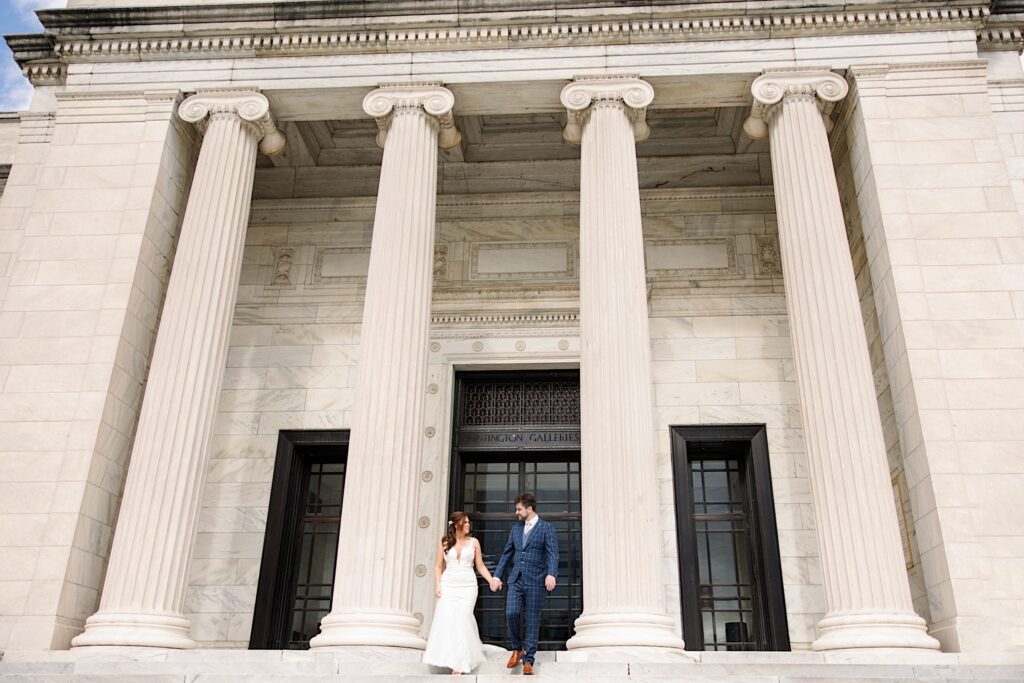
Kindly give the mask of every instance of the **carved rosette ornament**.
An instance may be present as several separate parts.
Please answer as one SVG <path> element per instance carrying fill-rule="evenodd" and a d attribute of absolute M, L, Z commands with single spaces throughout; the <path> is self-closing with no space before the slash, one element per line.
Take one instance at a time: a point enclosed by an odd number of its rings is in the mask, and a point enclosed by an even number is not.
<path fill-rule="evenodd" d="M 450 149 L 461 142 L 461 134 L 456 127 L 452 111 L 454 104 L 454 96 L 451 91 L 437 83 L 412 83 L 410 84 L 383 85 L 366 96 L 363 102 L 363 108 L 366 113 L 376 119 L 379 129 L 376 140 L 379 147 L 383 148 L 394 117 L 414 113 L 422 112 L 435 121 L 438 127 L 438 146 L 443 149 Z"/>
<path fill-rule="evenodd" d="M 744 123 L 743 127 L 745 132 L 754 139 L 765 139 L 768 135 L 768 122 L 776 115 L 780 104 L 788 100 L 814 101 L 821 113 L 827 130 L 831 128 L 831 121 L 828 117 L 837 102 L 845 98 L 849 90 L 849 85 L 841 76 L 829 71 L 810 71 L 802 69 L 790 71 L 774 71 L 763 74 L 754 81 L 751 88 L 754 99 L 751 113 Z"/>
<path fill-rule="evenodd" d="M 563 139 L 572 144 L 581 145 L 583 127 L 593 108 L 609 106 L 622 109 L 631 123 L 635 142 L 642 142 L 650 135 L 650 129 L 646 122 L 646 109 L 654 99 L 654 89 L 649 83 L 632 76 L 618 77 L 577 77 L 574 82 L 562 90 L 561 101 L 567 112 L 567 123 L 563 130 Z"/>

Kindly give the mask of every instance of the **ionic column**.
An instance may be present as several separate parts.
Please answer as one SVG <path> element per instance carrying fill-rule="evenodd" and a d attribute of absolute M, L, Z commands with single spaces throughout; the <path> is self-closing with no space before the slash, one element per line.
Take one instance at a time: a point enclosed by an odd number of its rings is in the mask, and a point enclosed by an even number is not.
<path fill-rule="evenodd" d="M 656 477 L 651 362 L 644 251 L 635 146 L 649 134 L 644 115 L 654 95 L 651 85 L 636 78 L 580 79 L 564 88 L 560 97 L 570 116 L 563 137 L 581 146 L 580 241 L 581 413 L 584 611 L 575 624 L 575 636 L 566 643 L 568 648 L 647 646 L 682 649 L 683 641 L 676 635 L 673 620 L 666 615 L 658 521 L 658 482 Z"/>
<path fill-rule="evenodd" d="M 849 92 L 846 81 L 832 72 L 795 70 L 766 73 L 753 82 L 754 110 L 743 128 L 754 137 L 769 135 L 782 262 L 818 538 L 826 596 L 827 614 L 819 623 L 815 650 L 862 648 L 899 648 L 938 649 L 938 643 L 927 634 L 925 622 L 913 610 L 864 329 L 823 112 Z"/>
<path fill-rule="evenodd" d="M 270 155 L 282 150 L 285 140 L 273 121 L 266 98 L 256 91 L 203 92 L 186 99 L 177 111 L 183 120 L 206 127 L 171 273 L 111 551 L 99 611 L 87 620 L 85 632 L 74 639 L 73 647 L 105 645 L 192 648 L 189 623 L 182 613 L 188 569 L 208 460 L 210 438 L 225 365 L 252 191 L 257 148 Z"/>
<path fill-rule="evenodd" d="M 425 645 L 412 612 L 412 594 L 418 482 L 423 437 L 423 398 L 425 394 L 435 226 L 437 147 L 452 147 L 461 139 L 452 119 L 453 94 L 443 87 L 430 84 L 380 87 L 364 98 L 363 109 L 379 123 L 378 143 L 384 150 L 374 224 L 363 317 L 360 350 L 360 380 L 356 391 L 332 609 L 321 623 L 321 633 L 310 642 L 312 647 L 349 646 L 392 646 L 422 649 Z"/>

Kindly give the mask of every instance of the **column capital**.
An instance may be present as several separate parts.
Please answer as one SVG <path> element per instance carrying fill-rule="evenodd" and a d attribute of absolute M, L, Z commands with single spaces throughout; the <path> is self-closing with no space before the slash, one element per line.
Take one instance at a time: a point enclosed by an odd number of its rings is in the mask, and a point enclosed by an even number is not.
<path fill-rule="evenodd" d="M 221 115 L 234 115 L 253 125 L 260 139 L 259 148 L 261 152 L 269 156 L 276 155 L 284 149 L 286 138 L 277 126 L 266 97 L 257 90 L 248 89 L 224 89 L 200 91 L 184 100 L 179 106 L 178 113 L 182 120 L 194 124 L 204 133 L 210 117 Z"/>
<path fill-rule="evenodd" d="M 377 145 L 383 148 L 393 116 L 400 110 L 420 110 L 437 121 L 439 128 L 438 146 L 446 150 L 457 145 L 461 140 L 461 134 L 454 123 L 453 108 L 455 99 L 452 92 L 437 82 L 417 82 L 397 84 L 382 84 L 363 99 L 363 108 L 366 113 L 376 119 L 378 126 Z"/>
<path fill-rule="evenodd" d="M 582 137 L 582 128 L 591 106 L 601 102 L 615 102 L 622 105 L 633 126 L 634 140 L 639 143 L 649 136 L 650 130 L 646 122 L 646 110 L 654 98 L 654 89 L 649 83 L 634 76 L 598 76 L 593 77 L 576 77 L 573 82 L 563 88 L 560 98 L 567 111 L 568 120 L 563 132 L 563 139 L 573 144 L 580 144 Z"/>
<path fill-rule="evenodd" d="M 827 115 L 835 104 L 846 96 L 850 87 L 844 78 L 826 69 L 811 69 L 799 68 L 767 71 L 753 81 L 751 88 L 754 100 L 751 113 L 744 123 L 744 131 L 751 137 L 757 139 L 766 138 L 768 134 L 767 121 L 770 111 L 779 103 L 794 97 L 809 98 L 816 101 L 823 114 Z"/>

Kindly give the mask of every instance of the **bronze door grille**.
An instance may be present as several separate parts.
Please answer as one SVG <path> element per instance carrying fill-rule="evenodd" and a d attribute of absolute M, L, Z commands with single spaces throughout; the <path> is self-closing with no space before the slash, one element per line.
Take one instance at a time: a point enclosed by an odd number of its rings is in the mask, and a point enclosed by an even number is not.
<path fill-rule="evenodd" d="M 578 378 L 574 380 L 553 378 L 530 381 L 466 381 L 461 392 L 459 410 L 460 426 L 541 425 L 579 425 L 579 385 Z"/>

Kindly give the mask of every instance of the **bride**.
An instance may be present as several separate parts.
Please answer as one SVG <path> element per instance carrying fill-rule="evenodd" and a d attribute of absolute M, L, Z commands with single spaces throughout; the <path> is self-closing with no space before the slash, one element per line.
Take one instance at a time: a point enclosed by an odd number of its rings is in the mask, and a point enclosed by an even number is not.
<path fill-rule="evenodd" d="M 435 611 L 426 649 L 422 661 L 430 665 L 450 668 L 453 675 L 469 673 L 485 660 L 474 612 L 479 589 L 473 567 L 487 580 L 492 592 L 499 589 L 502 581 L 493 577 L 484 564 L 479 541 L 469 536 L 470 520 L 464 512 L 456 511 L 450 516 L 446 533 L 440 542 L 435 569 L 436 594 L 439 599 Z"/>

